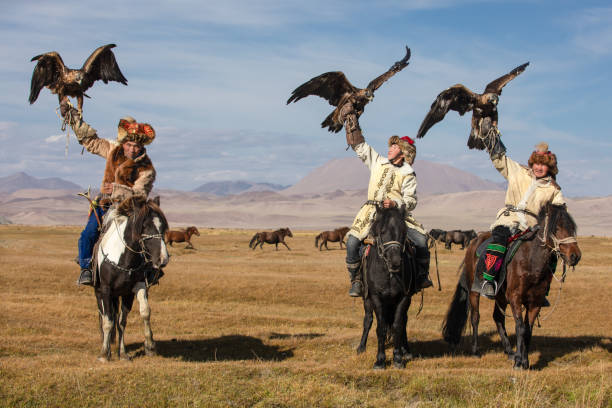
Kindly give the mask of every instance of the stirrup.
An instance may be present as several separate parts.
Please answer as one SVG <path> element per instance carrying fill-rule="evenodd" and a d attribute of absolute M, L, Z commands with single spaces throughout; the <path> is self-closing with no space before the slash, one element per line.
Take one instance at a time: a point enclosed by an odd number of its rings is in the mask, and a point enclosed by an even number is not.
<path fill-rule="evenodd" d="M 362 297 L 363 295 L 363 285 L 361 281 L 357 280 L 354 280 L 356 281 L 351 282 L 351 287 L 349 290 L 349 296 L 354 297 Z"/>
<path fill-rule="evenodd" d="M 485 280 L 482 285 L 481 288 L 481 294 L 485 296 L 490 299 L 495 299 L 496 295 L 498 291 L 498 286 L 496 281 L 495 280 L 491 281 Z M 486 288 L 492 288 L 493 292 L 494 293 L 490 293 L 490 291 Z"/>
<path fill-rule="evenodd" d="M 79 278 L 77 279 L 77 283 L 78 285 L 82 285 L 93 286 L 93 275 L 90 269 L 82 269 Z"/>

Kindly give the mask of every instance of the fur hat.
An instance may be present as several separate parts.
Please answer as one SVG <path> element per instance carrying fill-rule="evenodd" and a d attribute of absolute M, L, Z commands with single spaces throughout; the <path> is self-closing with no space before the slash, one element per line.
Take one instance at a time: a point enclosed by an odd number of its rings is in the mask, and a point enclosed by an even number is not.
<path fill-rule="evenodd" d="M 535 146 L 536 150 L 532 152 L 532 153 L 528 161 L 528 165 L 531 169 L 534 163 L 542 164 L 548 166 L 548 174 L 554 178 L 558 172 L 556 155 L 548 150 L 549 147 L 547 143 L 542 142 Z"/>
<path fill-rule="evenodd" d="M 390 137 L 388 144 L 390 148 L 393 144 L 397 144 L 400 148 L 403 154 L 405 159 L 411 166 L 414 162 L 416 154 L 416 148 L 414 144 L 414 140 L 407 136 L 400 137 L 396 135 Z"/>
<path fill-rule="evenodd" d="M 151 125 L 144 123 L 138 123 L 133 117 L 127 116 L 119 120 L 117 142 L 122 143 L 128 141 L 132 141 L 144 145 L 150 144 L 155 139 L 155 132 Z"/>

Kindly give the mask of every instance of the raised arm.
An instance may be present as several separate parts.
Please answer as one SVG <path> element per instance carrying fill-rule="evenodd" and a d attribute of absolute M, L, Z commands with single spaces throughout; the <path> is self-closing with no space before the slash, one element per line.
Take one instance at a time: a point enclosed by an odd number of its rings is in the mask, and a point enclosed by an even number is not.
<path fill-rule="evenodd" d="M 501 135 L 498 131 L 498 136 L 496 137 L 492 147 L 488 147 L 488 151 L 490 155 L 491 160 L 494 166 L 500 173 L 504 178 L 508 179 L 509 175 L 517 172 L 521 170 L 521 165 L 517 162 L 509 158 L 506 154 L 506 149 L 501 139 Z"/>
<path fill-rule="evenodd" d="M 71 126 L 77 138 L 77 141 L 90 152 L 106 158 L 113 146 L 111 141 L 98 137 L 97 131 L 84 121 L 75 108 L 70 106 L 66 102 L 62 102 L 60 109 L 62 116 L 66 119 L 67 123 Z"/>

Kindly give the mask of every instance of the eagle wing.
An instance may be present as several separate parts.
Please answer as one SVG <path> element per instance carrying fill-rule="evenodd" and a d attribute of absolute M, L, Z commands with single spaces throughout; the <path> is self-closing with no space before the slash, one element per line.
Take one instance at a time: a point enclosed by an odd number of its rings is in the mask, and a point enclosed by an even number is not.
<path fill-rule="evenodd" d="M 484 93 L 495 93 L 501 96 L 502 89 L 505 85 L 524 71 L 529 64 L 529 61 L 515 68 L 507 74 L 500 77 L 489 83 L 486 87 Z"/>
<path fill-rule="evenodd" d="M 369 89 L 373 92 L 376 90 L 385 82 L 408 65 L 411 54 L 410 48 L 406 47 L 406 53 L 405 57 L 401 60 L 396 62 L 389 70 L 376 78 L 369 83 L 367 87 Z"/>
<path fill-rule="evenodd" d="M 343 72 L 336 71 L 325 73 L 311 79 L 294 90 L 286 103 L 296 102 L 310 95 L 315 95 L 325 99 L 333 106 L 337 106 L 340 101 L 345 94 L 360 91 L 348 81 Z"/>
<path fill-rule="evenodd" d="M 65 66 L 60 56 L 56 51 L 43 54 L 32 57 L 31 61 L 38 61 L 33 72 L 31 82 L 31 89 L 29 97 L 29 103 L 32 104 L 37 100 L 39 94 L 43 87 L 48 86 L 51 88 L 55 88 L 61 80 L 62 75 L 65 71 Z"/>
<path fill-rule="evenodd" d="M 430 110 L 424 119 L 420 127 L 416 136 L 418 138 L 422 138 L 432 126 L 443 119 L 449 110 L 455 110 L 461 115 L 468 111 L 472 110 L 475 104 L 478 95 L 473 92 L 461 84 L 457 84 L 441 92 L 431 106 Z"/>
<path fill-rule="evenodd" d="M 109 81 L 115 81 L 127 85 L 127 79 L 125 78 L 120 70 L 115 58 L 114 54 L 111 49 L 117 46 L 114 44 L 107 44 L 96 49 L 83 64 L 82 70 L 84 74 L 84 78 L 82 82 L 82 91 L 84 92 L 93 85 L 96 80 L 102 80 L 105 84 Z"/>

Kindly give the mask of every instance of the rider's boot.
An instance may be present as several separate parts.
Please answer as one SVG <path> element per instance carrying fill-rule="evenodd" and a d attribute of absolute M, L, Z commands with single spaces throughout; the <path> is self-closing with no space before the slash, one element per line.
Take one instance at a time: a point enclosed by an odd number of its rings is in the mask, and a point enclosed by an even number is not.
<path fill-rule="evenodd" d="M 484 258 L 483 273 L 483 284 L 481 290 L 481 294 L 493 300 L 497 294 L 498 288 L 498 284 L 496 278 L 503 263 L 505 254 L 507 249 L 507 244 L 510 234 L 510 230 L 507 226 L 499 225 L 492 229 L 492 242 L 487 246 Z"/>
<path fill-rule="evenodd" d="M 349 296 L 354 297 L 359 297 L 363 296 L 363 285 L 361 273 L 360 263 L 355 264 L 347 264 L 347 267 L 349 274 L 351 282 L 351 287 L 349 291 Z"/>
<path fill-rule="evenodd" d="M 433 286 L 433 282 L 429 279 L 429 257 L 426 258 L 418 259 L 416 261 L 417 272 L 416 270 L 416 279 L 415 286 L 416 292 L 426 288 Z"/>
<path fill-rule="evenodd" d="M 81 271 L 80 275 L 76 284 L 83 285 L 93 286 L 93 279 L 91 270 L 88 268 L 82 268 Z"/>
<path fill-rule="evenodd" d="M 483 279 L 484 281 L 482 286 L 481 293 L 488 298 L 494 299 L 498 290 L 498 285 L 496 279 L 498 272 L 501 268 L 506 250 L 506 246 L 491 243 L 487 247 L 484 260 L 485 268 L 483 272 Z"/>

